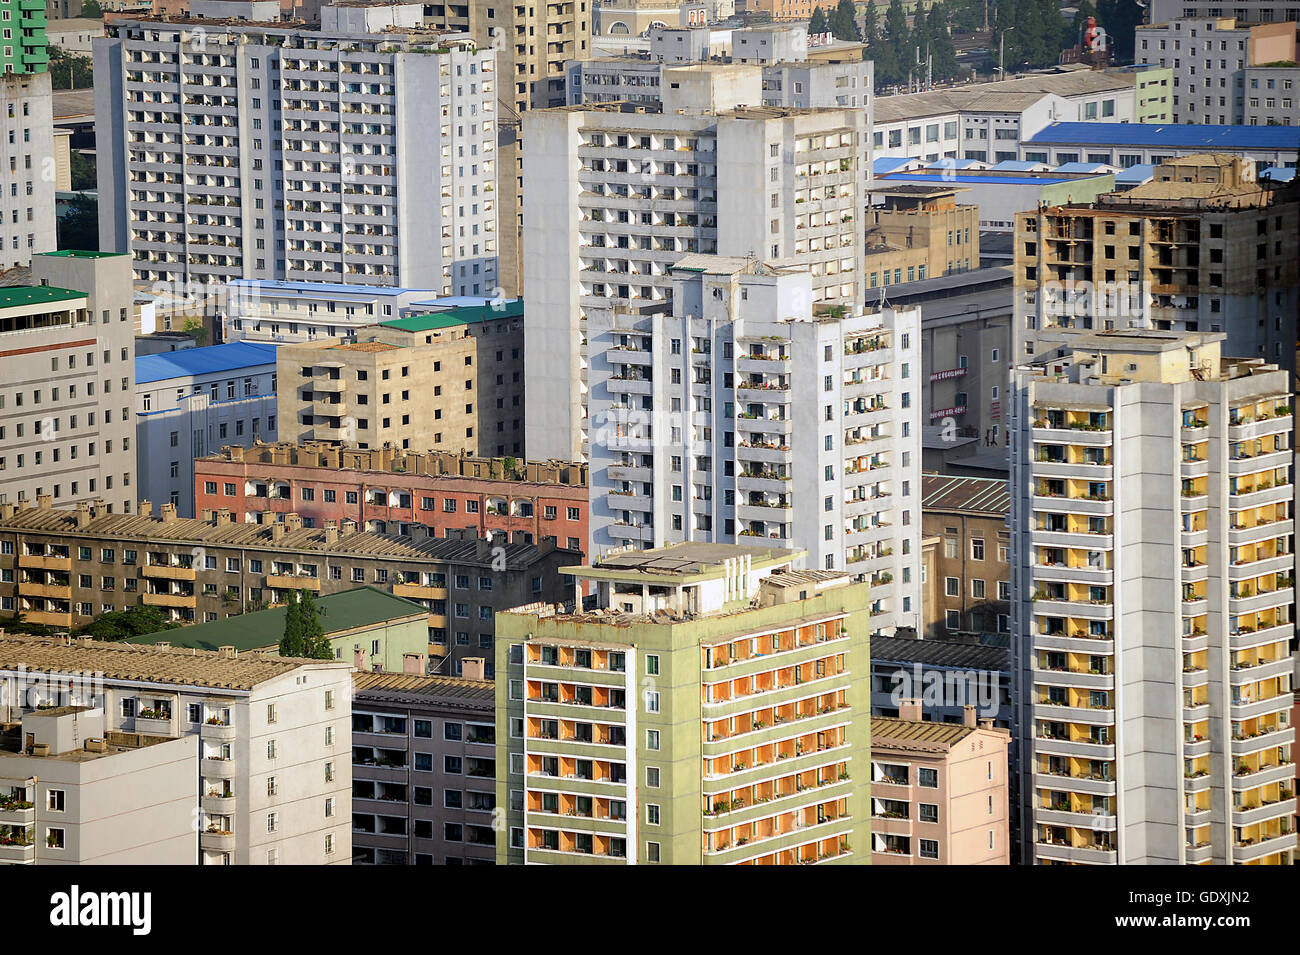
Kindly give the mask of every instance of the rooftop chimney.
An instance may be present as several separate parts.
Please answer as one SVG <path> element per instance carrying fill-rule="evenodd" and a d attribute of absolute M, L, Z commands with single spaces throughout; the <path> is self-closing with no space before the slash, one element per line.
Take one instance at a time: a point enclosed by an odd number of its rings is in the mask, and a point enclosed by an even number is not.
<path fill-rule="evenodd" d="M 899 705 L 899 719 L 918 722 L 922 720 L 922 702 L 918 699 L 902 699 Z"/>
<path fill-rule="evenodd" d="M 232 512 L 229 508 L 221 508 L 216 511 L 216 518 L 215 523 L 217 526 L 228 525 L 234 523 Z"/>
<path fill-rule="evenodd" d="M 303 522 L 302 516 L 292 512 L 285 515 L 284 523 L 288 530 L 302 530 Z"/>
<path fill-rule="evenodd" d="M 168 641 L 158 641 L 153 645 L 155 649 L 159 649 L 159 650 L 171 648 L 171 643 Z"/>
<path fill-rule="evenodd" d="M 963 708 L 963 725 L 967 727 L 974 728 L 978 726 L 977 709 L 974 705 L 965 705 Z"/>
<path fill-rule="evenodd" d="M 41 494 L 37 496 L 37 507 L 41 509 L 52 509 L 52 496 L 49 494 Z"/>
<path fill-rule="evenodd" d="M 12 518 L 15 514 L 17 510 L 16 504 L 10 502 L 6 502 L 0 505 L 0 518 L 7 519 Z"/>
<path fill-rule="evenodd" d="M 171 523 L 177 521 L 177 507 L 173 504 L 169 502 L 160 506 L 160 515 L 163 523 Z"/>
<path fill-rule="evenodd" d="M 287 529 L 285 524 L 281 522 L 273 522 L 271 525 L 271 532 L 272 540 L 277 542 L 283 539 L 287 533 Z"/>
<path fill-rule="evenodd" d="M 138 501 L 137 510 L 138 514 L 143 517 L 148 518 L 152 518 L 153 507 L 152 502 L 145 500 Z"/>
<path fill-rule="evenodd" d="M 337 542 L 340 536 L 337 521 L 330 519 L 324 522 L 324 539 L 327 544 Z"/>
<path fill-rule="evenodd" d="M 90 506 L 88 501 L 78 501 L 75 506 L 75 525 L 79 528 L 84 528 L 90 523 L 91 519 Z"/>
<path fill-rule="evenodd" d="M 354 520 L 349 518 L 342 521 L 341 526 L 341 535 L 345 536 L 352 534 L 357 533 L 358 527 L 357 522 Z"/>
<path fill-rule="evenodd" d="M 237 649 L 231 645 L 223 645 L 218 647 L 218 653 L 220 658 L 225 659 L 235 659 L 238 655 Z"/>
<path fill-rule="evenodd" d="M 461 660 L 461 675 L 464 680 L 481 681 L 485 680 L 485 657 L 466 657 Z"/>

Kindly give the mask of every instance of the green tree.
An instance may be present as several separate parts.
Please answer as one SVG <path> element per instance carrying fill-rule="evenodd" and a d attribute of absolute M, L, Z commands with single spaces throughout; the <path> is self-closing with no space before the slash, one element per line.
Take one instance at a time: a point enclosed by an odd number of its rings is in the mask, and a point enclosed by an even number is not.
<path fill-rule="evenodd" d="M 98 203 L 96 198 L 83 193 L 72 197 L 69 201 L 66 210 L 57 220 L 57 242 L 59 250 L 99 251 Z"/>
<path fill-rule="evenodd" d="M 814 10 L 809 22 L 808 31 L 810 35 L 815 35 L 829 32 L 829 27 L 827 18 L 821 6 L 817 6 Z"/>
<path fill-rule="evenodd" d="M 893 86 L 907 81 L 908 67 L 914 57 L 913 46 L 905 12 L 901 0 L 891 0 L 885 16 L 885 26 L 880 53 L 877 57 L 877 86 Z"/>
<path fill-rule="evenodd" d="M 304 624 L 298 591 L 289 591 L 284 629 L 279 649 L 280 655 L 286 657 L 303 657 L 304 643 Z"/>
<path fill-rule="evenodd" d="M 1126 64 L 1133 62 L 1136 27 L 1143 22 L 1144 10 L 1133 0 L 1098 0 L 1098 22 L 1104 25 L 1111 52 L 1116 62 Z"/>
<path fill-rule="evenodd" d="M 70 53 L 58 47 L 50 46 L 48 49 L 49 63 L 47 68 L 50 75 L 52 88 L 56 90 L 81 89 L 93 88 L 93 65 L 91 56 Z"/>
<path fill-rule="evenodd" d="M 97 640 L 116 641 L 168 630 L 176 629 L 179 625 L 168 620 L 160 608 L 137 604 L 122 611 L 116 611 L 102 614 L 91 622 L 76 629 L 74 633 L 78 635 L 90 636 Z"/>
<path fill-rule="evenodd" d="M 828 18 L 830 29 L 834 36 L 838 39 L 846 41 L 860 41 L 861 37 L 856 20 L 856 7 L 853 0 L 838 0 L 837 6 Z"/>
<path fill-rule="evenodd" d="M 944 81 L 956 78 L 960 71 L 956 56 L 955 49 L 949 30 L 949 22 L 947 6 L 944 2 L 934 2 L 925 18 L 925 30 L 927 41 L 927 51 L 931 60 L 930 66 L 932 76 L 935 81 Z M 917 14 L 919 25 L 921 14 Z"/>
<path fill-rule="evenodd" d="M 91 18 L 98 19 L 103 17 L 103 11 L 98 0 L 84 0 L 80 16 L 87 18 Z"/>
<path fill-rule="evenodd" d="M 334 659 L 334 653 L 329 641 L 326 637 L 319 617 L 324 611 L 317 604 L 314 596 L 310 591 L 302 590 L 299 605 L 303 644 L 301 656 L 312 659 Z"/>
<path fill-rule="evenodd" d="M 93 190 L 97 188 L 95 161 L 79 150 L 71 150 L 69 154 L 71 187 L 73 191 Z"/>
<path fill-rule="evenodd" d="M 202 347 L 208 344 L 208 331 L 202 320 L 197 317 L 191 317 L 186 319 L 182 325 L 180 330 L 193 336 L 198 346 Z"/>

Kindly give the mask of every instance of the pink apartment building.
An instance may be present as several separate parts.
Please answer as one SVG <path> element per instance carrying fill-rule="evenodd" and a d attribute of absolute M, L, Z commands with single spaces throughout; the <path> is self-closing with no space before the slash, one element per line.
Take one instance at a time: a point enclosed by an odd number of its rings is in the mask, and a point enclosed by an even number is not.
<path fill-rule="evenodd" d="M 1010 865 L 1009 828 L 1008 753 L 1010 733 L 994 727 L 990 719 L 977 719 L 975 707 L 966 706 L 963 723 L 939 723 L 922 721 L 920 701 L 901 701 L 899 718 L 873 718 L 871 722 L 872 865 Z"/>

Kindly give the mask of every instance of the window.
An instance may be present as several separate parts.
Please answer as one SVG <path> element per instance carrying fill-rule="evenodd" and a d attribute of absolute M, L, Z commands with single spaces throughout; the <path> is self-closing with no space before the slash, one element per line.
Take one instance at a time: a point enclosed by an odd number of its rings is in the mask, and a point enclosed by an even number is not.
<path fill-rule="evenodd" d="M 54 812 L 61 812 L 65 811 L 65 790 L 49 789 L 47 795 L 47 810 Z"/>
<path fill-rule="evenodd" d="M 649 788 L 659 788 L 660 784 L 660 768 L 651 766 L 646 768 L 646 786 Z"/>
<path fill-rule="evenodd" d="M 934 823 L 938 821 L 938 808 L 937 804 L 933 804 L 919 803 L 919 813 L 918 818 L 920 822 Z"/>
<path fill-rule="evenodd" d="M 46 828 L 46 844 L 49 849 L 65 849 L 65 830 L 61 828 Z"/>
<path fill-rule="evenodd" d="M 985 559 L 985 541 L 981 538 L 971 538 L 971 559 L 981 561 Z"/>
<path fill-rule="evenodd" d="M 325 801 L 324 812 L 325 817 L 329 818 L 335 815 L 335 797 L 327 797 Z"/>
<path fill-rule="evenodd" d="M 660 731 L 656 730 L 646 730 L 646 747 L 648 750 L 657 751 L 660 749 Z"/>
<path fill-rule="evenodd" d="M 276 740 L 273 739 L 268 741 L 267 746 L 267 759 L 276 759 L 278 754 L 278 746 Z"/>
<path fill-rule="evenodd" d="M 919 842 L 919 853 L 921 858 L 939 859 L 938 841 L 934 840 L 921 839 Z"/>
<path fill-rule="evenodd" d="M 937 788 L 938 784 L 938 774 L 936 769 L 930 768 L 920 768 L 918 772 L 918 782 L 919 786 L 927 788 Z"/>
<path fill-rule="evenodd" d="M 277 722 L 277 713 L 276 704 L 267 704 L 267 724 L 273 724 Z"/>
<path fill-rule="evenodd" d="M 647 824 L 656 826 L 660 825 L 660 806 L 656 804 L 647 804 L 646 809 L 646 820 Z"/>
<path fill-rule="evenodd" d="M 645 659 L 646 671 L 646 675 L 659 675 L 660 671 L 659 667 L 660 663 L 660 659 L 658 655 L 648 654 Z"/>
<path fill-rule="evenodd" d="M 267 832 L 276 832 L 278 829 L 278 812 L 269 812 L 267 818 Z"/>
<path fill-rule="evenodd" d="M 333 834 L 326 834 L 324 837 L 324 851 L 326 855 L 332 855 L 335 850 L 335 838 Z"/>
<path fill-rule="evenodd" d="M 657 863 L 660 861 L 660 844 L 656 842 L 646 842 L 646 862 Z"/>
<path fill-rule="evenodd" d="M 945 577 L 945 596 L 956 597 L 960 596 L 960 579 L 956 577 Z"/>

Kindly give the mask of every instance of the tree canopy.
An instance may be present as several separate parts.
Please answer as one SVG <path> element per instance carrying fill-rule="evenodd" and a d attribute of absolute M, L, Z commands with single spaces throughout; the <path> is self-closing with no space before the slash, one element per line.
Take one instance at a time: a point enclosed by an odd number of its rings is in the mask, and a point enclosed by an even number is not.
<path fill-rule="evenodd" d="M 172 629 L 176 629 L 179 625 L 168 620 L 160 608 L 152 606 L 136 605 L 122 610 L 102 614 L 91 622 L 76 629 L 75 633 L 79 635 L 90 636 L 97 640 L 116 641 Z"/>

